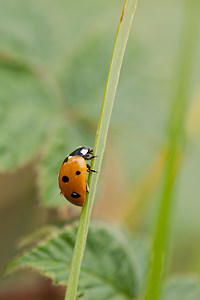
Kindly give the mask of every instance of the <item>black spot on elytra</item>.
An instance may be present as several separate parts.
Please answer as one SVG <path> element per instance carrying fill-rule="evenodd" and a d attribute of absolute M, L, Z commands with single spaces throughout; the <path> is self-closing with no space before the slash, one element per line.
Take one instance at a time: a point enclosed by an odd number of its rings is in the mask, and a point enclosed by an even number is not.
<path fill-rule="evenodd" d="M 76 171 L 76 175 L 80 175 L 82 173 L 80 171 Z"/>
<path fill-rule="evenodd" d="M 81 195 L 75 192 L 74 191 L 71 195 L 72 198 L 77 198 L 81 197 Z"/>
<path fill-rule="evenodd" d="M 63 176 L 62 179 L 63 182 L 68 182 L 69 180 L 70 179 L 66 176 Z"/>

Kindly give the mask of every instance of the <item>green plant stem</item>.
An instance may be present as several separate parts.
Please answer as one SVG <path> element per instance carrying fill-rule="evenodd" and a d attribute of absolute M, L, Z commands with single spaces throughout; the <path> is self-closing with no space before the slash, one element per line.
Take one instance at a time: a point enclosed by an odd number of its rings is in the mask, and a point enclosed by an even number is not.
<path fill-rule="evenodd" d="M 184 124 L 188 99 L 189 95 L 190 81 L 197 43 L 198 13 L 197 0 L 190 1 L 186 0 L 185 3 L 185 16 L 182 28 L 182 34 L 180 44 L 180 49 L 178 57 L 178 61 L 177 74 L 174 87 L 173 100 L 170 121 L 166 163 L 160 202 L 160 206 L 152 252 L 152 258 L 150 274 L 144 299 L 147 300 L 158 300 L 159 298 L 163 273 L 165 269 L 166 255 L 167 242 L 169 238 L 169 223 L 171 219 L 171 211 L 173 191 L 175 182 L 180 166 L 180 160 L 183 150 L 185 133 L 184 132 Z"/>
<path fill-rule="evenodd" d="M 126 0 L 124 6 L 118 29 L 111 60 L 106 85 L 105 92 L 102 105 L 98 127 L 95 142 L 94 151 L 94 155 L 98 155 L 97 159 L 91 163 L 91 169 L 95 168 L 98 172 L 95 176 L 91 173 L 88 179 L 88 184 L 90 189 L 90 193 L 86 197 L 85 203 L 82 209 L 74 250 L 68 283 L 65 298 L 65 300 L 76 300 L 77 289 L 81 265 L 85 247 L 91 213 L 94 201 L 95 193 L 99 174 L 103 157 L 112 110 L 120 73 L 122 63 L 127 42 L 136 6 L 138 0 Z"/>

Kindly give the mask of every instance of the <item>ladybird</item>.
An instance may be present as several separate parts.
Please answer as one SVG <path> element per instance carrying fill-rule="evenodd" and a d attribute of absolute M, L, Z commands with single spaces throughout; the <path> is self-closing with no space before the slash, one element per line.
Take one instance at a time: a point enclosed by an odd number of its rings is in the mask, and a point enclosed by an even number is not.
<path fill-rule="evenodd" d="M 59 187 L 61 191 L 60 193 L 64 195 L 66 199 L 75 205 L 79 206 L 83 206 L 84 202 L 85 202 L 86 192 L 90 192 L 88 186 L 86 179 L 87 175 L 87 171 L 96 172 L 89 167 L 91 166 L 86 163 L 86 160 L 90 160 L 97 157 L 93 155 L 93 148 L 85 146 L 81 146 L 76 149 L 70 154 L 66 156 L 61 166 L 58 178 L 59 183 Z"/>

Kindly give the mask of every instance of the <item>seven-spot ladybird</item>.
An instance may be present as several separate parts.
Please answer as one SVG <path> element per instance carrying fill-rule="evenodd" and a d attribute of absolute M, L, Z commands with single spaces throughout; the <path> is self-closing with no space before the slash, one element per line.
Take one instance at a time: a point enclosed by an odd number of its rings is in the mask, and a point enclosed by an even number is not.
<path fill-rule="evenodd" d="M 85 201 L 86 191 L 89 192 L 89 189 L 86 180 L 87 175 L 87 171 L 97 172 L 91 169 L 90 165 L 86 164 L 86 160 L 92 159 L 97 156 L 93 156 L 93 149 L 89 147 L 85 146 L 80 146 L 65 158 L 61 167 L 58 178 L 59 182 L 59 185 L 61 192 L 66 198 L 68 200 L 75 205 L 79 206 L 83 206 Z"/>

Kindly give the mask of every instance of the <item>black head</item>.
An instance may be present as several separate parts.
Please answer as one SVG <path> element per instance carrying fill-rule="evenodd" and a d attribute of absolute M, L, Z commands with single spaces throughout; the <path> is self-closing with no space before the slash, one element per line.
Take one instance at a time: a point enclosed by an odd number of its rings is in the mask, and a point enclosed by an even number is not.
<path fill-rule="evenodd" d="M 81 146 L 76 149 L 70 154 L 68 155 L 71 156 L 80 156 L 87 160 L 87 159 L 91 159 L 90 158 L 93 154 L 93 149 L 90 147 L 85 146 Z"/>

